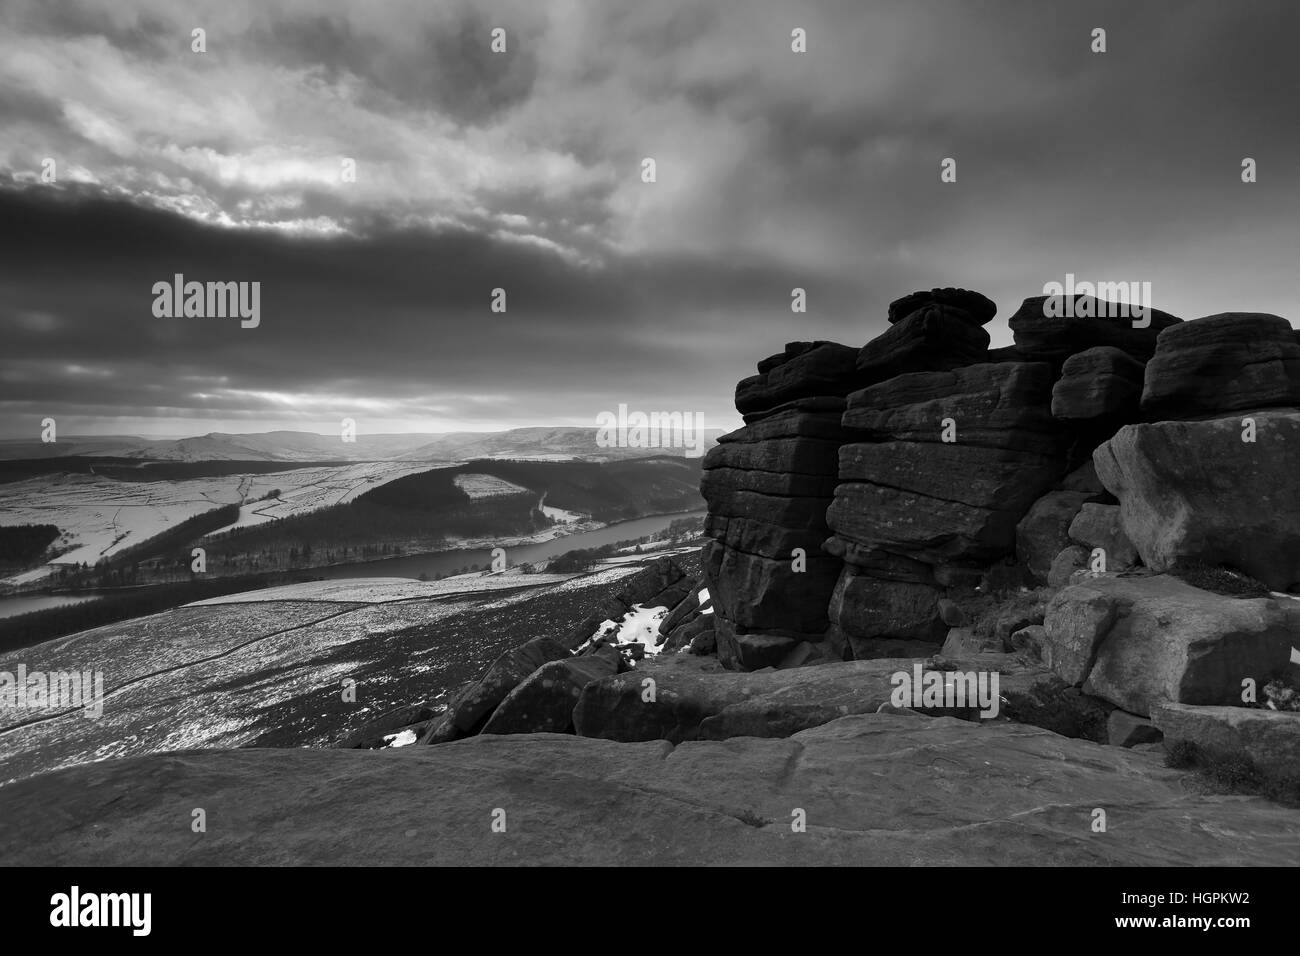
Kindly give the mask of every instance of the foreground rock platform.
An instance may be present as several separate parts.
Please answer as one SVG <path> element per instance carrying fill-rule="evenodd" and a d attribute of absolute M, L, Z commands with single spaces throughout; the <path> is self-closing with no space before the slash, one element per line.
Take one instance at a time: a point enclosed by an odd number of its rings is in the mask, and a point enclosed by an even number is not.
<path fill-rule="evenodd" d="M 631 744 L 559 735 L 482 736 L 440 746 L 378 751 L 258 749 L 180 752 L 96 763 L 47 774 L 0 788 L 0 865 L 563 865 L 687 864 L 954 865 L 1293 865 L 1300 856 L 1300 814 L 1258 798 L 1198 794 L 1185 774 L 1164 768 L 1158 755 L 1110 748 L 1015 724 L 979 725 L 954 719 L 883 714 L 845 717 L 790 738 Z M 207 811 L 207 833 L 190 831 L 194 807 Z M 806 812 L 807 832 L 791 832 L 792 811 Z M 506 833 L 492 832 L 493 811 L 505 811 Z M 1094 810 L 1106 811 L 1106 832 L 1093 832 Z"/>

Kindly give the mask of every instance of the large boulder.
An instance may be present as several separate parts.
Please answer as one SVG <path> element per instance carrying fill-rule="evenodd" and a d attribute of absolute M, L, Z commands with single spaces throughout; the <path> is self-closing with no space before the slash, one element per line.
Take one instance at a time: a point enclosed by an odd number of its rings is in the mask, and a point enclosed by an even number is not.
<path fill-rule="evenodd" d="M 892 673 L 910 668 L 910 662 L 891 660 L 834 663 L 814 667 L 746 673 L 723 670 L 707 659 L 684 655 L 642 664 L 633 671 L 598 681 L 585 689 L 573 716 L 578 735 L 625 741 L 719 739 L 734 736 L 786 736 L 850 713 L 871 713 L 890 699 Z"/>
<path fill-rule="evenodd" d="M 1239 704 L 1243 680 L 1250 678 L 1259 683 L 1286 664 L 1300 630 L 1300 603 L 1286 598 L 1235 599 L 1205 591 L 1167 575 L 1131 575 L 1099 574 L 1063 589 L 1049 603 L 1044 621 L 1047 662 L 1063 679 L 1136 715 L 1149 716 L 1154 705 L 1168 701 L 1195 704 Z"/>
<path fill-rule="evenodd" d="M 1242 415 L 1191 422 L 1173 421 L 1126 426 L 1093 453 L 1098 475 L 1109 491 L 1119 498 L 1121 526 L 1147 566 L 1161 572 L 1185 562 L 1230 566 L 1251 575 L 1275 591 L 1300 586 L 1300 495 L 1296 492 L 1300 466 L 1300 410 L 1252 412 L 1256 440 L 1243 442 Z"/>
<path fill-rule="evenodd" d="M 947 287 L 915 292 L 891 302 L 888 309 L 888 322 L 896 324 L 924 307 L 932 304 L 945 307 L 978 325 L 985 325 L 995 316 L 997 307 L 995 303 L 980 293 L 960 288 Z"/>
<path fill-rule="evenodd" d="M 1160 335 L 1154 356 L 1147 368 L 1141 406 L 1147 420 L 1183 419 L 1231 411 L 1268 407 L 1300 405 L 1300 345 L 1288 321 L 1278 316 L 1261 313 L 1222 313 L 1172 327 Z"/>
<path fill-rule="evenodd" d="M 917 659 L 887 658 L 822 663 L 814 666 L 746 673 L 725 670 L 710 659 L 681 655 L 644 662 L 631 671 L 597 681 L 585 687 L 573 717 L 578 735 L 626 741 L 716 739 L 735 737 L 784 737 L 850 714 L 874 713 L 889 702 L 895 686 L 894 676 L 900 672 L 912 676 Z M 992 655 L 985 661 L 962 662 L 972 669 L 1007 669 L 1004 687 L 1022 691 L 1051 676 L 1044 669 L 1019 665 L 1003 655 Z"/>
<path fill-rule="evenodd" d="M 1157 337 L 1162 330 L 1181 323 L 1182 319 L 1152 308 L 1145 327 L 1140 327 L 1142 320 L 1122 315 L 1121 304 L 1087 295 L 1075 295 L 1071 315 L 1069 305 L 1064 296 L 1038 296 L 1026 298 L 1020 308 L 1008 320 L 1018 350 L 1033 360 L 1045 360 L 1059 365 L 1074 354 L 1100 346 L 1117 348 L 1143 363 L 1150 359 L 1156 348 Z"/>
<path fill-rule="evenodd" d="M 1043 662 L 1053 669 L 1068 685 L 1075 686 L 1082 685 L 1092 672 L 1101 644 L 1110 634 L 1119 614 L 1120 602 L 1109 592 L 1093 588 L 1067 586 L 1057 593 L 1049 603 L 1045 612 L 1039 652 Z"/>

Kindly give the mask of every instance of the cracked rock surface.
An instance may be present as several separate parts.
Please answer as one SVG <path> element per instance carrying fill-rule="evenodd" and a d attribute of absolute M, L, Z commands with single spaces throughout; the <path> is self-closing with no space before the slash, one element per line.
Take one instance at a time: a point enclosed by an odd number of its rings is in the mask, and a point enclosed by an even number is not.
<path fill-rule="evenodd" d="M 440 746 L 377 751 L 252 749 L 161 754 L 74 767 L 0 788 L 0 862 L 7 864 L 384 864 L 388 865 L 525 864 L 1155 865 L 1292 864 L 1300 857 L 1300 813 L 1253 797 L 1202 795 L 1154 755 L 1098 745 L 1022 725 L 873 714 L 845 717 L 784 739 L 625 743 L 560 735 L 482 736 Z M 191 832 L 191 811 L 206 810 L 207 833 Z M 494 810 L 504 810 L 506 832 L 492 832 Z M 791 831 L 796 809 L 806 813 L 806 832 Z M 1105 810 L 1106 832 L 1093 832 L 1096 809 Z"/>

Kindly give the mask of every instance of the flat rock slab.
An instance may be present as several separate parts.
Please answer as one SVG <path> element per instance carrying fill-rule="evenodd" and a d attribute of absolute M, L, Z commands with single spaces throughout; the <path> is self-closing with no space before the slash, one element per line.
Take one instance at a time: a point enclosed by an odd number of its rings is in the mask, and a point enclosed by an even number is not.
<path fill-rule="evenodd" d="M 911 673 L 913 660 L 895 659 L 828 663 L 806 668 L 747 672 L 723 670 L 716 660 L 688 655 L 676 655 L 639 665 L 632 671 L 587 684 L 573 716 L 578 735 L 622 741 L 666 740 L 675 743 L 698 738 L 720 740 L 735 736 L 782 737 L 852 714 L 872 713 L 889 700 L 893 687 L 890 676 L 899 671 Z"/>
<path fill-rule="evenodd" d="M 1293 865 L 1300 856 L 1300 814 L 1257 798 L 1193 793 L 1184 774 L 1163 767 L 1157 755 L 1105 747 L 1022 726 L 882 714 L 847 717 L 784 740 L 741 738 L 720 742 L 626 744 L 552 734 L 478 737 L 441 746 L 372 751 L 293 749 L 182 752 L 83 765 L 0 788 L 0 863 L 8 865 L 630 865 Z M 207 810 L 207 833 L 191 832 L 191 809 Z M 1091 830 L 1095 808 L 1106 810 L 1106 833 Z M 806 813 L 806 832 L 791 832 L 795 809 Z M 494 810 L 505 811 L 506 832 L 492 832 Z"/>
<path fill-rule="evenodd" d="M 1183 704 L 1165 703 L 1152 708 L 1152 721 L 1164 734 L 1167 742 L 1189 741 L 1206 751 L 1219 754 L 1245 754 L 1258 766 L 1272 772 L 1300 773 L 1300 713 L 1231 706 L 1196 706 Z"/>
<path fill-rule="evenodd" d="M 736 737 L 787 737 L 846 716 L 873 713 L 890 703 L 895 687 L 894 674 L 912 675 L 917 664 L 929 669 L 927 659 L 894 656 L 824 663 L 786 670 L 734 671 L 722 669 L 714 658 L 676 654 L 640 664 L 632 671 L 592 682 L 585 687 L 573 715 L 578 735 L 628 742 L 664 740 L 674 743 L 698 739 L 721 740 Z M 1001 694 L 1008 699 L 1033 693 L 1040 685 L 1057 683 L 1049 669 L 1020 655 L 1000 653 L 963 654 L 945 661 L 945 667 L 964 672 L 998 673 Z M 937 644 L 927 644 L 930 657 L 939 649 Z M 927 708 L 925 716 L 937 713 Z"/>

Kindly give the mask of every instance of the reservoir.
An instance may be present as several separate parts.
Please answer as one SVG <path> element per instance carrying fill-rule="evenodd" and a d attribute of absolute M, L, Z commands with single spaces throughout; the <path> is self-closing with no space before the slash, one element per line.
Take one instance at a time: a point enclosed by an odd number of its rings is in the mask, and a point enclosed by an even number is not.
<path fill-rule="evenodd" d="M 31 595 L 0 598 L 0 619 L 36 611 L 76 604 L 95 599 L 93 594 L 81 595 Z"/>

